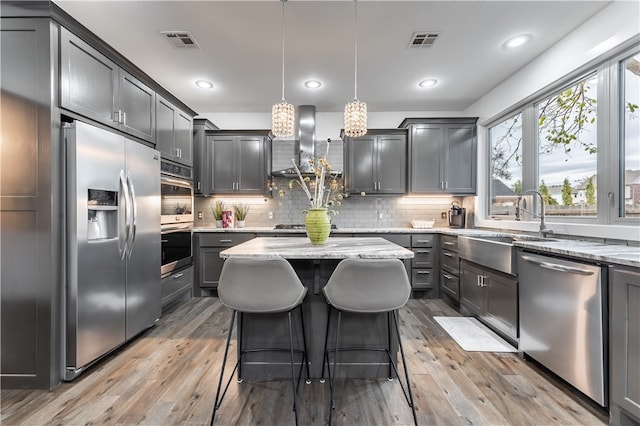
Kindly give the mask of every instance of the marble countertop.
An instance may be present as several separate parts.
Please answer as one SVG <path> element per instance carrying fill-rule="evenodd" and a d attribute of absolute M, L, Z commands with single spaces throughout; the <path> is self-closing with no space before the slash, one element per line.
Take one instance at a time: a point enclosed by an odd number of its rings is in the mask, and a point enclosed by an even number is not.
<path fill-rule="evenodd" d="M 619 264 L 634 267 L 640 267 L 640 246 L 613 244 L 606 244 L 595 242 L 565 239 L 550 238 L 543 241 L 521 240 L 513 243 L 517 247 L 524 248 L 555 255 L 567 256 L 584 260 L 597 262 Z M 523 236 L 520 234 L 481 229 L 430 228 L 426 229 L 403 227 L 395 227 L 391 228 L 342 228 L 332 231 L 332 235 L 337 239 L 340 234 L 358 234 L 373 233 L 377 234 L 394 233 L 401 233 L 414 234 L 418 233 L 475 236 L 479 237 L 486 236 Z M 304 233 L 304 229 L 286 230 L 275 230 L 271 227 L 253 227 L 249 228 L 229 228 L 225 229 L 207 228 L 196 228 L 193 232 L 247 232 L 252 233 L 299 234 Z"/>
<path fill-rule="evenodd" d="M 325 245 L 312 245 L 307 237 L 259 237 L 240 244 L 220 252 L 220 257 L 225 258 L 236 256 L 262 258 L 282 257 L 288 259 L 340 259 L 351 258 L 404 259 L 411 258 L 415 255 L 412 251 L 390 242 L 380 237 L 330 237 Z"/>

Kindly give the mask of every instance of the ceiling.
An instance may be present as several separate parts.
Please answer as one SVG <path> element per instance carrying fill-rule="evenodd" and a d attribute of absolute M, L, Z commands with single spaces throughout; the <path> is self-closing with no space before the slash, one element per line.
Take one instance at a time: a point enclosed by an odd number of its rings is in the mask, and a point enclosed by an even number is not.
<path fill-rule="evenodd" d="M 610 3 L 603 1 L 362 1 L 358 2 L 358 98 L 368 104 L 369 111 L 462 111 Z M 271 112 L 271 105 L 281 100 L 282 4 L 276 0 L 248 1 L 104 1 L 52 0 L 58 5 L 130 60 L 198 113 Z M 295 105 L 312 104 L 321 112 L 339 112 L 354 96 L 354 2 L 290 0 L 285 3 L 285 93 L 287 101 Z M 177 49 L 159 32 L 168 30 L 189 31 L 201 49 Z M 410 37 L 417 31 L 437 32 L 440 36 L 432 47 L 409 49 Z M 503 45 L 509 37 L 523 33 L 531 35 L 533 40 L 519 49 L 507 50 Z M 430 88 L 418 88 L 417 83 L 426 78 L 436 78 L 439 84 Z M 205 90 L 197 88 L 193 83 L 199 79 L 211 80 L 215 88 Z M 314 90 L 306 89 L 303 84 L 308 79 L 321 80 L 324 86 Z"/>

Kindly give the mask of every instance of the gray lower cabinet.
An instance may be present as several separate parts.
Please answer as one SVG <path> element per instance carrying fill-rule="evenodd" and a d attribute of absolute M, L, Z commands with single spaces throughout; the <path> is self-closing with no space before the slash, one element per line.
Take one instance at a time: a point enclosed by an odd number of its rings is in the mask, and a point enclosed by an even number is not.
<path fill-rule="evenodd" d="M 224 261 L 220 256 L 220 252 L 228 248 L 252 239 L 256 236 L 252 233 L 240 233 L 232 232 L 226 233 L 195 233 L 196 245 L 196 250 L 195 263 L 197 278 L 194 287 L 194 296 L 198 297 L 204 295 L 217 291 L 217 288 Z"/>
<path fill-rule="evenodd" d="M 477 150 L 476 125 L 477 118 L 455 118 L 451 119 L 405 119 L 400 126 L 409 129 L 409 194 L 431 194 L 444 193 L 462 195 L 472 195 L 476 193 L 476 154 Z"/>
<path fill-rule="evenodd" d="M 344 140 L 345 172 L 345 184 L 348 192 L 364 192 L 368 194 L 406 194 L 407 182 L 407 143 L 406 130 L 402 129 L 382 130 L 369 130 L 365 136 L 354 138 L 342 136 Z"/>
<path fill-rule="evenodd" d="M 436 253 L 435 234 L 413 234 L 411 237 L 411 249 L 414 253 L 414 257 L 411 261 L 412 279 L 412 286 L 414 290 L 414 295 L 423 294 L 429 298 L 439 298 L 439 292 L 438 278 L 435 266 Z"/>
<path fill-rule="evenodd" d="M 209 144 L 207 144 L 206 133 L 207 130 L 215 130 L 219 128 L 207 119 L 194 118 L 193 123 L 193 164 L 194 186 L 194 194 L 206 196 L 210 195 L 212 190 L 210 187 L 210 179 L 206 176 L 211 167 L 210 163 L 211 157 Z"/>
<path fill-rule="evenodd" d="M 155 94 L 153 90 L 68 30 L 62 27 L 60 35 L 61 39 L 60 48 L 60 103 L 61 107 L 120 130 L 147 141 L 155 143 Z"/>
<path fill-rule="evenodd" d="M 163 157 L 188 166 L 192 166 L 193 160 L 193 124 L 191 116 L 184 112 L 164 98 L 157 94 L 156 99 L 156 147 L 161 153 Z"/>
<path fill-rule="evenodd" d="M 162 309 L 164 310 L 176 301 L 193 294 L 193 266 L 191 266 L 173 272 L 162 278 L 161 283 L 161 295 Z"/>
<path fill-rule="evenodd" d="M 610 425 L 640 425 L 640 269 L 627 267 L 614 266 L 609 268 L 610 276 L 610 336 L 610 397 Z"/>
<path fill-rule="evenodd" d="M 206 131 L 207 137 L 207 142 L 210 146 L 210 155 L 208 175 L 209 179 L 208 185 L 211 189 L 210 194 L 245 194 L 262 195 L 268 192 L 267 184 L 271 170 L 271 139 L 268 131 L 255 131 L 244 134 L 236 134 L 235 132 L 214 130 L 215 131 Z"/>
<path fill-rule="evenodd" d="M 479 317 L 495 329 L 514 341 L 518 338 L 518 285 L 516 277 L 481 267 L 465 260 L 460 260 L 460 298 L 461 310 L 470 312 Z"/>
<path fill-rule="evenodd" d="M 457 236 L 445 235 L 440 235 L 440 284 L 441 294 L 447 297 L 457 303 L 460 297 L 459 282 L 459 258 L 457 252 Z"/>

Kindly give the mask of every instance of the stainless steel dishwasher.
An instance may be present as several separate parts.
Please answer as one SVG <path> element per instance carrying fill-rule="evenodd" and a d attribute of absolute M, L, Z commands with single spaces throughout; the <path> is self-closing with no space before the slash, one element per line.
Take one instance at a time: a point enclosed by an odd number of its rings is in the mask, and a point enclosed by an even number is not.
<path fill-rule="evenodd" d="M 608 406 L 607 375 L 607 334 L 606 275 L 600 266 L 519 251 L 517 263 L 519 274 L 520 338 L 519 346 L 520 350 L 546 367 L 603 407 Z"/>

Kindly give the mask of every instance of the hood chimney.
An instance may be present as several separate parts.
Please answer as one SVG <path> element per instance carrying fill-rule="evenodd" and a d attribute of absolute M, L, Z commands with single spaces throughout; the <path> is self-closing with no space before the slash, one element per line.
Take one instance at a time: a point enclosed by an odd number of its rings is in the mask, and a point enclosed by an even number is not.
<path fill-rule="evenodd" d="M 301 171 L 308 171 L 309 169 L 308 158 L 315 156 L 315 136 L 316 120 L 315 115 L 316 111 L 316 107 L 312 105 L 300 105 L 298 108 L 298 127 L 297 138 L 295 143 L 295 147 L 299 168 L 300 166 Z"/>

